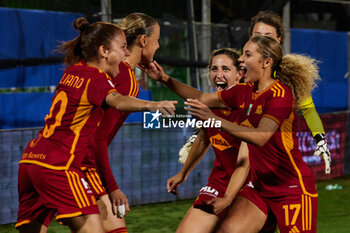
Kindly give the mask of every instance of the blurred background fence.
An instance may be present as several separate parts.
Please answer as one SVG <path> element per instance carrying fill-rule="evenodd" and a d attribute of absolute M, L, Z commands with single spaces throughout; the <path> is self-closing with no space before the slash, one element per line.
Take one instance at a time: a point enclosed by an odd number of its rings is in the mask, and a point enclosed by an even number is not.
<path fill-rule="evenodd" d="M 85 15 L 93 21 L 101 18 L 100 1 L 55 1 L 0 1 L 0 15 L 2 19 L 0 23 L 0 88 L 0 191 L 0 224 L 15 222 L 18 202 L 17 189 L 17 180 L 18 162 L 26 145 L 36 134 L 44 124 L 43 120 L 49 109 L 54 92 L 63 72 L 62 57 L 53 51 L 61 41 L 70 40 L 77 35 L 72 26 L 72 22 L 78 17 Z M 178 151 L 191 133 L 193 129 L 174 128 L 170 129 L 146 130 L 142 128 L 142 114 L 131 114 L 109 148 L 111 165 L 120 187 L 133 205 L 169 201 L 195 197 L 202 186 L 206 185 L 214 157 L 211 150 L 198 165 L 185 184 L 181 186 L 179 195 L 176 197 L 166 192 L 166 179 L 177 173 L 182 166 L 178 163 Z M 306 54 L 320 61 L 320 72 L 322 79 L 317 88 L 312 94 L 317 109 L 324 123 L 333 161 L 332 174 L 325 176 L 323 172 L 323 163 L 320 158 L 312 155 L 315 148 L 314 141 L 302 117 L 298 118 L 300 127 L 298 132 L 300 148 L 304 159 L 312 168 L 316 177 L 320 179 L 342 176 L 350 173 L 349 139 L 347 140 L 350 130 L 348 107 L 348 49 L 349 39 L 348 32 L 331 31 L 322 29 L 312 29 L 290 28 L 290 46 L 292 52 Z M 222 47 L 233 47 L 239 49 L 248 38 L 246 33 L 250 22 L 237 20 L 221 23 L 203 23 L 193 22 L 197 48 L 195 59 L 190 53 L 189 22 L 165 13 L 159 23 L 161 27 L 160 48 L 156 55 L 156 59 L 170 75 L 181 81 L 198 87 L 205 91 L 212 91 L 208 81 L 206 66 L 210 50 Z M 176 99 L 180 101 L 180 110 L 183 105 L 183 101 L 161 85 L 148 79 L 140 70 L 135 70 L 140 84 L 140 98 L 157 100 L 164 99 Z M 29 10 L 35 7 L 42 10 Z M 132 4 L 130 0 L 130 9 L 134 9 Z M 119 17 L 113 17 L 117 22 Z"/>

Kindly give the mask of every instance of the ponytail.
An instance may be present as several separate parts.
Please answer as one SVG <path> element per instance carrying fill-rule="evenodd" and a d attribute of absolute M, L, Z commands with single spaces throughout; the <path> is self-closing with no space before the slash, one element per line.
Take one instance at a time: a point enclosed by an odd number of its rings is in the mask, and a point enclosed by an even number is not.
<path fill-rule="evenodd" d="M 70 41 L 64 42 L 58 47 L 58 51 L 64 54 L 64 64 L 71 65 L 76 63 L 82 59 L 86 62 L 99 59 L 97 51 L 100 46 L 105 46 L 108 50 L 111 42 L 118 33 L 124 33 L 120 28 L 113 24 L 105 22 L 97 22 L 90 25 L 85 17 L 80 17 L 74 21 L 73 25 L 75 29 L 80 31 L 80 33 L 77 37 Z"/>

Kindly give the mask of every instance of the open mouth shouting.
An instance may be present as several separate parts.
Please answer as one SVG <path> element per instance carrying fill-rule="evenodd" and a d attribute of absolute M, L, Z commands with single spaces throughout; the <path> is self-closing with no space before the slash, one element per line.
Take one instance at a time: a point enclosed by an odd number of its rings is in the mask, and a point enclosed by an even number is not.
<path fill-rule="evenodd" d="M 217 81 L 215 82 L 216 88 L 216 90 L 219 91 L 223 90 L 227 88 L 227 82 L 225 81 Z"/>

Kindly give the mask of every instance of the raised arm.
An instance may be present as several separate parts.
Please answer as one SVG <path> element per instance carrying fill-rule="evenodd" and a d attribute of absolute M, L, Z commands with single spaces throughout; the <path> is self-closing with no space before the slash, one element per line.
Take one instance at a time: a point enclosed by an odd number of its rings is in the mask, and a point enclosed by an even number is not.
<path fill-rule="evenodd" d="M 218 97 L 216 92 L 210 93 L 204 93 L 197 89 L 185 84 L 180 82 L 166 74 L 160 65 L 155 61 L 147 67 L 139 65 L 138 67 L 148 74 L 151 78 L 157 81 L 161 82 L 179 96 L 184 99 L 188 99 L 189 98 L 194 99 L 198 99 L 207 105 L 212 108 L 225 108 L 226 106 L 222 103 Z"/>
<path fill-rule="evenodd" d="M 172 177 L 167 180 L 167 188 L 168 192 L 170 192 L 174 194 L 177 194 L 177 187 L 181 184 L 186 180 L 188 176 L 207 152 L 210 147 L 210 143 L 207 135 L 205 130 L 201 129 L 191 148 L 185 163 L 179 173 Z"/>
<path fill-rule="evenodd" d="M 250 168 L 249 161 L 249 152 L 247 144 L 243 141 L 240 146 L 240 147 L 237 159 L 237 163 L 236 168 L 232 175 L 224 196 L 221 198 L 212 199 L 208 201 L 207 200 L 207 204 L 211 204 L 213 206 L 213 210 L 216 214 L 219 213 L 232 203 L 237 194 L 244 184 L 246 180 L 249 173 Z"/>

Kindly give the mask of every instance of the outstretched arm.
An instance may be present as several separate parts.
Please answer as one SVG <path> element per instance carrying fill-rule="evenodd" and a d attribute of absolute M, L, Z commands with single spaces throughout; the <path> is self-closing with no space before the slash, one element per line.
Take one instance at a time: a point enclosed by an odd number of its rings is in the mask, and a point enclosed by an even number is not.
<path fill-rule="evenodd" d="M 205 130 L 201 129 L 191 148 L 188 156 L 183 167 L 182 168 L 179 173 L 172 177 L 167 180 L 167 188 L 168 192 L 170 192 L 174 194 L 177 194 L 177 187 L 185 181 L 191 172 L 196 166 L 200 160 L 201 160 L 208 150 L 210 146 L 209 140 Z"/>
<path fill-rule="evenodd" d="M 204 93 L 197 89 L 185 84 L 180 82 L 166 74 L 160 65 L 155 61 L 147 67 L 140 65 L 137 66 L 146 73 L 153 79 L 157 81 L 161 82 L 179 96 L 184 99 L 192 98 L 193 99 L 198 99 L 207 105 L 212 108 L 225 108 L 226 106 L 222 103 L 218 97 L 216 92 L 210 93 Z"/>
<path fill-rule="evenodd" d="M 113 107 L 120 111 L 129 112 L 151 111 L 155 111 L 158 110 L 162 113 L 166 115 L 174 115 L 175 108 L 175 104 L 177 104 L 177 101 L 148 101 L 135 98 L 130 96 L 122 95 L 116 92 L 115 92 L 108 94 L 105 99 L 107 105 L 111 107 Z"/>
<path fill-rule="evenodd" d="M 249 153 L 247 144 L 243 141 L 240 146 L 239 153 L 237 159 L 237 163 L 236 168 L 232 175 L 224 196 L 221 198 L 215 198 L 208 201 L 207 200 L 207 204 L 213 205 L 213 209 L 214 213 L 218 214 L 231 204 L 234 199 L 239 191 L 241 189 L 245 182 L 249 173 L 250 168 L 249 163 Z"/>
<path fill-rule="evenodd" d="M 217 116 L 203 103 L 197 100 L 190 99 L 184 103 L 192 108 L 184 108 L 189 111 L 189 113 L 198 118 L 202 120 L 206 120 L 214 118 L 217 120 L 221 121 L 221 129 L 229 134 L 249 143 L 259 146 L 263 146 L 272 136 L 278 128 L 280 126 L 276 122 L 269 118 L 264 117 L 261 119 L 257 128 L 251 128 L 243 126 L 238 125 Z"/>

